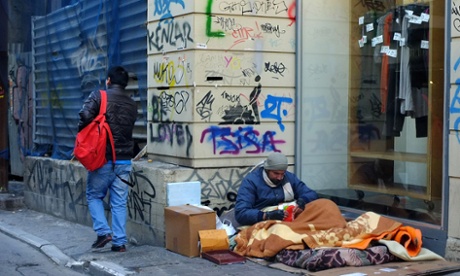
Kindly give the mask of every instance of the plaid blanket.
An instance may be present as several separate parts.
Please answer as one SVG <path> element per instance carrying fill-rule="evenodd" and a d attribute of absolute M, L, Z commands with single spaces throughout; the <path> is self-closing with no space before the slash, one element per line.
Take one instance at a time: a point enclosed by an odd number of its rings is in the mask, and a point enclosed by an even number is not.
<path fill-rule="evenodd" d="M 354 220 L 347 222 L 343 217 L 338 207 L 333 201 L 326 199 L 318 199 L 306 205 L 304 210 L 293 222 L 287 222 L 271 220 L 261 222 L 240 231 L 235 238 L 236 245 L 234 251 L 242 256 L 261 257 L 272 257 L 284 249 L 295 250 L 312 249 L 324 247 L 339 247 L 361 249 L 366 249 L 372 241 L 381 239 L 396 240 L 402 244 L 408 251 L 409 255 L 416 256 L 421 249 L 422 243 L 420 230 L 405 226 L 398 222 L 372 212 L 366 212 Z"/>

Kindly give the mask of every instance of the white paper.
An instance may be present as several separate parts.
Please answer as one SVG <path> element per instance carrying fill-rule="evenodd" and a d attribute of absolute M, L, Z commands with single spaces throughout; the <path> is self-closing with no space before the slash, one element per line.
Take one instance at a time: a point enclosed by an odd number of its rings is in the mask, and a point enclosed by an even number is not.
<path fill-rule="evenodd" d="M 422 24 L 422 20 L 421 17 L 417 16 L 411 16 L 409 20 L 409 23 L 416 24 Z"/>
<path fill-rule="evenodd" d="M 423 40 L 421 42 L 421 48 L 424 49 L 429 49 L 429 41 Z"/>
<path fill-rule="evenodd" d="M 374 30 L 374 28 L 373 23 L 370 23 L 366 25 L 366 31 L 369 32 Z"/>
<path fill-rule="evenodd" d="M 426 13 L 422 13 L 420 17 L 423 22 L 429 22 L 430 18 L 430 15 Z"/>
<path fill-rule="evenodd" d="M 387 52 L 387 56 L 395 58 L 397 58 L 397 50 L 393 49 L 389 49 Z"/>
<path fill-rule="evenodd" d="M 203 43 L 197 43 L 196 46 L 197 48 L 206 49 L 207 49 L 207 44 Z"/>
<path fill-rule="evenodd" d="M 372 47 L 374 47 L 379 44 L 383 43 L 383 37 L 381 34 L 380 36 L 374 37 L 372 40 Z"/>
<path fill-rule="evenodd" d="M 406 45 L 405 40 L 406 42 L 405 38 L 401 38 L 399 42 L 399 46 L 402 47 Z"/>
<path fill-rule="evenodd" d="M 389 50 L 390 49 L 389 46 L 382 46 L 380 52 L 380 53 L 384 54 L 388 54 L 387 53 Z"/>

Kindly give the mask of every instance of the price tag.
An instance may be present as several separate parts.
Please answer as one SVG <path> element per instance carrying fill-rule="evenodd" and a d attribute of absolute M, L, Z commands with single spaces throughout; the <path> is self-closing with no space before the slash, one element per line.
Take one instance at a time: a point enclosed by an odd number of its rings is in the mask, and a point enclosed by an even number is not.
<path fill-rule="evenodd" d="M 359 25 L 363 25 L 364 23 L 364 16 L 359 17 L 359 21 L 358 19 Z"/>
<path fill-rule="evenodd" d="M 422 20 L 421 17 L 417 16 L 411 16 L 409 20 L 409 23 L 416 24 L 422 24 Z"/>
<path fill-rule="evenodd" d="M 393 40 L 398 41 L 400 41 L 401 37 L 401 33 L 395 32 L 394 35 Z"/>
<path fill-rule="evenodd" d="M 369 32 L 374 30 L 374 26 L 373 23 L 370 23 L 366 25 L 366 31 Z"/>
<path fill-rule="evenodd" d="M 406 45 L 405 40 L 405 38 L 401 38 L 399 42 L 399 46 L 402 47 L 404 47 Z"/>
<path fill-rule="evenodd" d="M 397 50 L 393 49 L 389 49 L 387 52 L 387 56 L 395 58 L 397 58 Z"/>
<path fill-rule="evenodd" d="M 423 40 L 421 42 L 421 48 L 424 49 L 429 49 L 429 41 Z"/>
<path fill-rule="evenodd" d="M 378 36 L 372 39 L 372 47 L 374 47 L 379 44 L 383 43 L 383 36 L 381 35 L 379 36 Z"/>
<path fill-rule="evenodd" d="M 424 22 L 429 22 L 430 18 L 430 15 L 426 13 L 422 13 L 421 16 L 421 20 Z"/>
<path fill-rule="evenodd" d="M 384 54 L 388 54 L 387 53 L 389 50 L 390 49 L 389 46 L 382 46 L 380 52 L 380 53 Z"/>

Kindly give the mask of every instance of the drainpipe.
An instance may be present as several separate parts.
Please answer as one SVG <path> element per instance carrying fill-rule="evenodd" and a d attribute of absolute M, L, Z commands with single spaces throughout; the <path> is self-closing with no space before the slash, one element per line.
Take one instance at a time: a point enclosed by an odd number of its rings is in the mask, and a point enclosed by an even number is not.
<path fill-rule="evenodd" d="M 0 51 L 0 193 L 4 193 L 8 192 L 8 161 L 9 157 L 8 142 L 8 104 L 7 89 L 5 86 L 4 77 L 7 71 L 7 66 L 8 60 L 6 51 Z"/>
<path fill-rule="evenodd" d="M 0 193 L 4 193 L 8 192 L 8 167 L 9 163 L 8 128 L 8 90 L 6 86 L 7 85 L 8 63 L 7 47 L 8 29 L 8 15 L 6 14 L 8 5 L 6 0 L 1 0 L 0 15 L 0 32 L 2 35 L 0 38 Z"/>

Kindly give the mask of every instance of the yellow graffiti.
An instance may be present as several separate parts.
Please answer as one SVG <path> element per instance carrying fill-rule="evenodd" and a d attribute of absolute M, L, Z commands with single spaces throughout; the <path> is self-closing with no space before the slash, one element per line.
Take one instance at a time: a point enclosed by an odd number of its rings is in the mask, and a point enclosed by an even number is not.
<path fill-rule="evenodd" d="M 179 84 L 182 84 L 183 81 L 186 82 L 186 73 L 185 58 L 183 59 L 179 59 L 179 64 L 175 65 L 174 61 L 165 62 L 159 63 L 154 64 L 153 72 L 153 76 L 154 80 L 158 83 L 165 84 L 171 87 L 173 87 Z"/>

